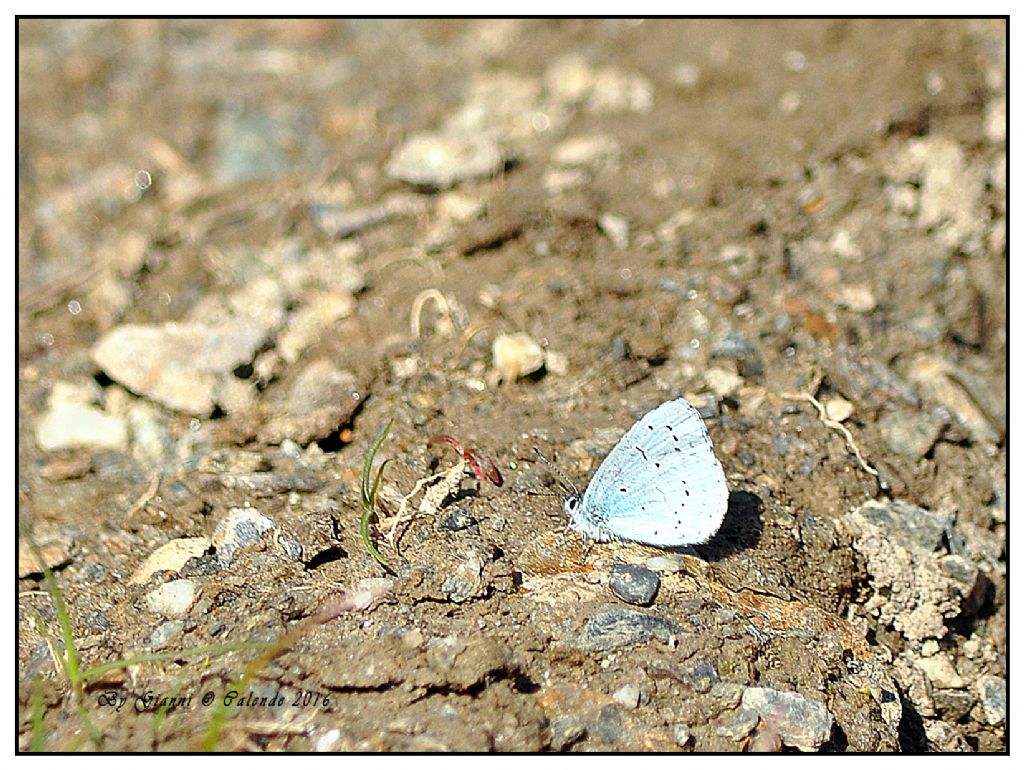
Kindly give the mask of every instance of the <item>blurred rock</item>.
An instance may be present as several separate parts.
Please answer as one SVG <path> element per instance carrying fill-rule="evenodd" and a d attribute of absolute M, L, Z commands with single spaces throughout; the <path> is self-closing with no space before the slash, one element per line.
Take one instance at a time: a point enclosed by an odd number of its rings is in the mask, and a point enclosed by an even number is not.
<path fill-rule="evenodd" d="M 885 413 L 879 420 L 879 427 L 890 449 L 896 454 L 915 460 L 926 455 L 935 445 L 948 423 L 943 416 L 933 413 L 922 415 L 907 415 L 902 412 Z"/>
<path fill-rule="evenodd" d="M 938 134 L 909 141 L 900 160 L 903 174 L 917 179 L 920 183 L 919 224 L 925 228 L 936 228 L 943 239 L 949 246 L 959 246 L 975 235 L 984 218 L 978 210 L 984 186 L 984 170 L 980 165 L 969 162 L 964 152 L 955 140 Z"/>
<path fill-rule="evenodd" d="M 910 378 L 920 389 L 922 394 L 947 408 L 969 432 L 973 440 L 982 444 L 998 444 L 1005 429 L 1005 405 L 991 391 L 962 368 L 941 357 L 932 355 L 921 355 L 913 360 L 909 373 Z"/>
<path fill-rule="evenodd" d="M 606 212 L 598 217 L 598 225 L 600 229 L 609 239 L 617 249 L 625 249 L 629 244 L 629 223 L 626 218 L 616 214 Z"/>
<path fill-rule="evenodd" d="M 54 386 L 49 398 L 47 410 L 36 425 L 36 440 L 40 447 L 48 451 L 85 448 L 123 450 L 127 447 L 128 439 L 127 423 L 123 417 L 111 415 L 85 402 L 83 392 L 68 383 L 57 382 Z"/>
<path fill-rule="evenodd" d="M 240 320 L 236 324 L 225 327 L 170 323 L 153 326 L 125 325 L 116 328 L 99 340 L 93 351 L 94 359 L 107 375 L 135 392 L 153 399 L 172 409 L 197 416 L 205 416 L 211 413 L 220 395 L 222 379 L 231 376 L 234 369 L 242 364 L 250 362 L 267 335 L 267 329 L 257 322 Z"/>
<path fill-rule="evenodd" d="M 443 190 L 451 187 L 461 181 L 494 176 L 501 169 L 503 162 L 501 151 L 493 140 L 480 136 L 452 133 L 422 133 L 409 138 L 392 156 L 386 167 L 386 172 L 390 176 L 418 187 Z"/>
<path fill-rule="evenodd" d="M 710 367 L 703 372 L 703 377 L 707 386 L 719 399 L 736 397 L 745 380 L 737 374 L 718 367 Z"/>
<path fill-rule="evenodd" d="M 614 163 L 619 159 L 621 152 L 619 145 L 612 137 L 603 135 L 585 135 L 568 138 L 556 146 L 552 154 L 552 160 L 555 164 L 564 168 L 581 168 L 591 170 Z"/>
<path fill-rule="evenodd" d="M 366 391 L 351 372 L 339 369 L 326 359 L 319 359 L 309 364 L 295 379 L 285 395 L 275 400 L 273 408 L 273 417 L 260 431 L 261 439 L 269 443 L 279 443 L 287 438 L 303 445 L 317 439 L 323 439 L 335 432 L 348 421 L 367 396 Z"/>
<path fill-rule="evenodd" d="M 273 178 L 287 172 L 289 164 L 284 148 L 285 144 L 284 125 L 271 114 L 263 110 L 242 110 L 228 109 L 223 111 L 218 122 L 215 163 L 217 181 L 223 184 L 232 185 L 259 179 Z"/>
<path fill-rule="evenodd" d="M 302 352 L 320 342 L 323 335 L 329 333 L 338 321 L 350 315 L 355 307 L 355 302 L 350 294 L 322 291 L 317 291 L 308 296 L 302 307 L 289 316 L 286 327 L 277 339 L 277 349 L 284 361 L 290 364 L 297 361 Z"/>
<path fill-rule="evenodd" d="M 168 646 L 183 634 L 184 623 L 180 620 L 170 620 L 159 626 L 152 634 L 150 638 L 150 646 L 155 651 L 162 649 Z"/>

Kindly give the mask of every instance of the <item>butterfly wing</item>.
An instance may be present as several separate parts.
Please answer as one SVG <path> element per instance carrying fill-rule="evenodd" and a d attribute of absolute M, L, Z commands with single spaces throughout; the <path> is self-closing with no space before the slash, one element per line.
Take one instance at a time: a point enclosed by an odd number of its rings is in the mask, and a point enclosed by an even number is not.
<path fill-rule="evenodd" d="M 599 541 L 621 539 L 661 546 L 676 546 L 705 543 L 719 528 L 727 511 L 728 493 L 724 474 L 703 421 L 695 408 L 682 398 L 662 404 L 647 414 L 628 431 L 602 463 L 587 489 L 572 525 L 586 536 Z"/>

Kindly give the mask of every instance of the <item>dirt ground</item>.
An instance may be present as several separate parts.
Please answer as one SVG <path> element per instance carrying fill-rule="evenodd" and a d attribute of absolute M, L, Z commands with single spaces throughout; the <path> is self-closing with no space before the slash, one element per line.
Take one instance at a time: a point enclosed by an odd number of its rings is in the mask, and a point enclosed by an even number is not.
<path fill-rule="evenodd" d="M 263 751 L 1000 751 L 1006 748 L 1006 27 L 1004 21 L 27 21 L 19 27 L 18 673 L 20 749 L 129 751 L 236 750 Z M 653 406 L 683 395 L 703 413 L 730 488 L 729 513 L 711 542 L 675 552 L 625 543 L 582 545 L 566 533 L 558 480 L 532 453 L 536 446 L 582 488 L 620 435 Z M 387 461 L 370 538 L 389 564 L 379 565 L 361 540 L 360 470 L 379 427 L 392 421 L 375 463 Z M 25 536 L 29 529 L 64 598 L 80 669 L 126 660 L 72 687 L 58 609 Z M 428 439 L 446 433 L 494 460 L 501 486 L 456 467 L 457 453 Z M 652 603 L 611 588 L 625 564 L 658 590 Z M 237 642 L 277 643 L 260 661 L 260 648 L 226 649 Z M 217 702 L 238 691 L 218 729 Z"/>

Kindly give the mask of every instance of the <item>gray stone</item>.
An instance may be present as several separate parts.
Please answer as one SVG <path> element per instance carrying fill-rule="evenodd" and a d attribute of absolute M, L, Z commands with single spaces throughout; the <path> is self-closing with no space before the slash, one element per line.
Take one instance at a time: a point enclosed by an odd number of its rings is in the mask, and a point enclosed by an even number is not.
<path fill-rule="evenodd" d="M 582 135 L 568 138 L 556 146 L 552 154 L 552 160 L 557 166 L 593 169 L 616 161 L 621 153 L 619 145 L 612 137 L 605 135 Z"/>
<path fill-rule="evenodd" d="M 462 508 L 455 508 L 448 513 L 437 525 L 438 529 L 449 531 L 459 531 L 467 529 L 477 523 L 475 519 L 469 512 Z"/>
<path fill-rule="evenodd" d="M 151 635 L 150 642 L 152 649 L 157 650 L 164 648 L 182 634 L 184 626 L 183 620 L 170 620 L 159 626 Z"/>
<path fill-rule="evenodd" d="M 929 553 L 939 550 L 943 545 L 943 538 L 946 531 L 953 524 L 954 514 L 933 512 L 900 500 L 885 501 L 869 501 L 855 511 L 866 518 L 869 523 L 879 528 L 890 541 L 898 544 L 905 548 Z"/>
<path fill-rule="evenodd" d="M 945 407 L 967 431 L 975 442 L 982 444 L 998 444 L 1006 429 L 1006 419 L 1005 390 L 1001 395 L 968 370 L 940 356 L 921 353 L 911 363 L 908 375 L 926 398 Z"/>
<path fill-rule="evenodd" d="M 711 347 L 711 357 L 739 361 L 755 355 L 757 350 L 744 336 L 734 332 L 726 332 Z"/>
<path fill-rule="evenodd" d="M 982 708 L 988 724 L 994 726 L 1005 722 L 1006 714 L 1006 678 L 989 675 L 983 675 L 976 681 L 976 689 L 979 695 Z"/>
<path fill-rule="evenodd" d="M 301 543 L 292 539 L 282 537 L 278 541 L 283 547 L 288 558 L 294 561 L 301 561 L 302 559 L 303 549 Z"/>
<path fill-rule="evenodd" d="M 630 564 L 617 564 L 612 569 L 609 585 L 612 593 L 627 603 L 642 606 L 648 606 L 652 604 L 660 586 L 660 578 L 656 573 L 644 567 Z"/>
<path fill-rule="evenodd" d="M 384 205 L 347 209 L 328 203 L 312 203 L 309 209 L 311 217 L 316 226 L 330 238 L 344 238 L 349 237 L 371 227 L 384 223 L 397 216 L 397 212 Z"/>
<path fill-rule="evenodd" d="M 614 704 L 608 704 L 602 708 L 594 725 L 593 734 L 608 744 L 614 744 L 622 738 L 624 730 L 623 718 L 619 707 Z"/>
<path fill-rule="evenodd" d="M 677 746 L 684 748 L 690 743 L 692 736 L 689 726 L 685 724 L 680 723 L 673 726 L 673 737 Z"/>
<path fill-rule="evenodd" d="M 486 594 L 487 585 L 483 578 L 483 558 L 475 551 L 470 551 L 460 563 L 453 574 L 447 577 L 442 586 L 442 590 L 449 600 L 460 604 L 472 598 L 478 598 Z"/>
<path fill-rule="evenodd" d="M 217 181 L 226 184 L 236 184 L 248 181 L 275 177 L 287 171 L 289 163 L 283 149 L 285 125 L 263 110 L 226 110 L 221 114 L 217 129 L 217 141 L 215 159 Z"/>
<path fill-rule="evenodd" d="M 795 692 L 784 692 L 770 688 L 748 688 L 744 691 L 741 703 L 743 708 L 755 711 L 764 722 L 779 733 L 784 744 L 805 751 L 815 751 L 830 738 L 834 720 L 824 704 L 809 699 Z"/>
<path fill-rule="evenodd" d="M 663 618 L 620 608 L 612 608 L 601 612 L 588 620 L 581 634 L 570 641 L 573 646 L 585 651 L 605 651 L 632 644 L 640 643 L 656 638 L 666 643 L 673 634 L 681 633 L 682 629 L 679 625 Z"/>
<path fill-rule="evenodd" d="M 701 658 L 685 665 L 678 670 L 677 677 L 683 684 L 698 693 L 705 693 L 710 692 L 713 686 L 721 681 L 713 662 L 706 658 Z"/>
<path fill-rule="evenodd" d="M 728 737 L 738 741 L 747 737 L 757 725 L 759 718 L 757 711 L 746 708 L 741 708 L 733 712 L 728 719 L 717 726 L 716 731 L 719 736 Z"/>
<path fill-rule="evenodd" d="M 225 568 L 230 565 L 238 549 L 258 543 L 263 533 L 274 528 L 274 522 L 254 508 L 232 508 L 216 528 L 212 540 L 219 563 Z"/>
<path fill-rule="evenodd" d="M 587 732 L 585 725 L 578 719 L 571 717 L 559 717 L 554 720 L 551 725 L 552 738 L 550 744 L 552 749 L 559 752 L 564 751 L 583 738 Z"/>
<path fill-rule="evenodd" d="M 339 369 L 327 359 L 319 359 L 310 363 L 295 380 L 285 396 L 275 402 L 275 416 L 260 433 L 261 439 L 273 443 L 289 438 L 301 444 L 326 437 L 335 431 L 351 417 L 365 396 L 355 376 L 349 371 Z"/>

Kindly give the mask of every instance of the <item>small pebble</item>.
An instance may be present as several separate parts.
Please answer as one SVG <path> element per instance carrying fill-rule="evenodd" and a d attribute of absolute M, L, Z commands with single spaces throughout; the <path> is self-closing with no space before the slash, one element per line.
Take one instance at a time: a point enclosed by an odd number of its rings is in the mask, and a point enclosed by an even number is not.
<path fill-rule="evenodd" d="M 146 595 L 145 599 L 147 607 L 151 612 L 168 616 L 177 616 L 186 614 L 195 603 L 198 597 L 198 588 L 192 580 L 180 579 L 163 584 Z"/>
<path fill-rule="evenodd" d="M 896 454 L 915 460 L 925 455 L 934 447 L 949 421 L 940 415 L 931 414 L 925 415 L 907 414 L 902 412 L 884 414 L 879 421 L 879 426 L 889 448 Z"/>
<path fill-rule="evenodd" d="M 713 662 L 706 658 L 701 658 L 688 663 L 678 671 L 678 680 L 697 693 L 709 693 L 714 686 L 720 682 L 720 678 Z"/>
<path fill-rule="evenodd" d="M 660 578 L 656 573 L 644 567 L 628 564 L 617 564 L 612 569 L 609 585 L 612 593 L 627 603 L 642 606 L 648 606 L 652 604 L 660 586 Z"/>
<path fill-rule="evenodd" d="M 692 63 L 685 62 L 676 66 L 671 73 L 671 77 L 674 83 L 685 88 L 692 88 L 698 84 L 700 77 L 700 70 L 698 66 Z"/>
<path fill-rule="evenodd" d="M 738 741 L 743 740 L 754 730 L 760 717 L 756 711 L 746 708 L 740 708 L 727 717 L 725 721 L 717 726 L 716 731 L 719 736 L 728 737 Z"/>
<path fill-rule="evenodd" d="M 732 372 L 716 367 L 711 367 L 704 372 L 704 380 L 708 387 L 720 398 L 734 398 L 738 393 L 744 382 L 742 377 Z"/>
<path fill-rule="evenodd" d="M 625 249 L 629 243 L 629 222 L 622 216 L 610 213 L 603 213 L 598 219 L 598 225 L 600 229 L 618 249 Z"/>
<path fill-rule="evenodd" d="M 639 706 L 641 693 L 639 687 L 634 684 L 626 684 L 618 689 L 612 696 L 613 700 L 624 707 L 630 709 L 635 709 Z"/>
<path fill-rule="evenodd" d="M 837 299 L 840 305 L 846 307 L 855 312 L 863 314 L 869 313 L 876 309 L 877 305 L 877 301 L 870 289 L 862 284 L 855 286 L 844 286 L 839 289 L 837 293 Z"/>
<path fill-rule="evenodd" d="M 618 143 L 610 137 L 605 135 L 589 135 L 573 137 L 565 140 L 556 147 L 552 155 L 552 160 L 556 165 L 566 168 L 584 168 L 591 169 L 617 160 L 621 152 Z"/>
<path fill-rule="evenodd" d="M 555 376 L 563 376 L 567 374 L 569 370 L 569 364 L 568 357 L 564 353 L 556 351 L 548 350 L 545 355 L 545 370 Z"/>
<path fill-rule="evenodd" d="M 679 625 L 667 619 L 617 607 L 605 610 L 588 619 L 582 633 L 568 640 L 571 645 L 579 649 L 589 652 L 605 651 L 632 644 L 645 642 L 653 637 L 667 643 L 672 635 L 680 633 L 682 629 Z"/>
<path fill-rule="evenodd" d="M 922 670 L 935 687 L 945 689 L 963 689 L 967 684 L 958 673 L 947 655 L 940 653 L 932 656 L 915 661 L 915 665 Z"/>
<path fill-rule="evenodd" d="M 439 529 L 450 531 L 459 531 L 464 530 L 476 524 L 476 520 L 469 512 L 462 508 L 454 508 L 438 525 Z"/>
<path fill-rule="evenodd" d="M 60 401 L 55 402 L 51 397 L 51 405 L 36 427 L 36 441 L 46 451 L 89 448 L 121 450 L 127 446 L 128 430 L 124 417 L 109 415 L 94 406 Z"/>
<path fill-rule="evenodd" d="M 854 408 L 852 403 L 843 398 L 835 397 L 827 400 L 824 405 L 829 419 L 840 423 L 846 420 L 853 414 Z"/>
<path fill-rule="evenodd" d="M 492 345 L 492 352 L 493 364 L 495 370 L 504 382 L 511 382 L 540 370 L 545 365 L 545 351 L 539 344 L 528 335 L 521 333 L 509 335 L 503 334 L 496 337 Z"/>
<path fill-rule="evenodd" d="M 673 728 L 673 735 L 676 745 L 681 748 L 685 748 L 690 743 L 692 736 L 688 725 L 682 724 L 675 724 Z"/>
<path fill-rule="evenodd" d="M 292 539 L 283 537 L 279 539 L 279 543 L 283 548 L 287 557 L 293 561 L 301 561 L 302 559 L 303 549 L 301 543 Z"/>

